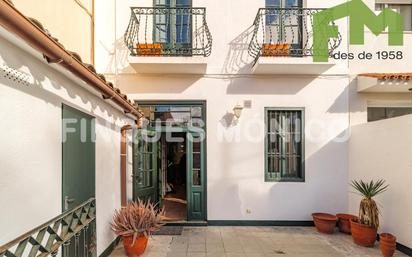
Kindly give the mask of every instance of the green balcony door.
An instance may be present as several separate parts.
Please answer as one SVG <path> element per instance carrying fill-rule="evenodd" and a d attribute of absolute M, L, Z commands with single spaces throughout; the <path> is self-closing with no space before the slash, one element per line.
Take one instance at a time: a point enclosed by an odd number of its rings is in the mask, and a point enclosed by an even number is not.
<path fill-rule="evenodd" d="M 190 9 L 192 6 L 192 0 L 154 0 L 154 7 L 159 8 L 166 11 L 162 11 L 158 14 L 154 15 L 154 42 L 162 44 L 162 51 L 168 52 L 164 54 L 182 56 L 191 55 L 192 37 L 192 15 Z"/>
<path fill-rule="evenodd" d="M 134 182 L 133 191 L 134 200 L 140 199 L 146 201 L 151 201 L 155 203 L 159 202 L 159 184 L 158 177 L 159 179 L 158 162 L 158 147 L 159 141 L 157 137 L 157 133 L 153 131 L 141 129 L 138 129 L 135 134 L 135 140 L 133 148 L 133 177 L 134 175 L 133 184 Z"/>
<path fill-rule="evenodd" d="M 206 216 L 205 203 L 205 175 L 204 140 L 204 133 L 200 133 L 188 132 L 187 135 L 187 180 L 188 216 L 188 220 L 198 220 L 200 221 L 205 220 Z"/>
<path fill-rule="evenodd" d="M 266 42 L 275 43 L 289 43 L 292 49 L 292 55 L 297 51 L 293 51 L 293 49 L 302 49 L 303 22 L 302 17 L 303 14 L 301 9 L 302 7 L 302 0 L 265 0 L 265 4 L 266 8 L 275 8 L 266 15 Z"/>
<path fill-rule="evenodd" d="M 62 211 L 68 211 L 80 205 L 89 199 L 95 197 L 95 128 L 95 118 L 69 106 L 63 105 L 62 108 Z M 74 239 L 64 250 L 63 256 L 75 256 L 75 250 L 79 251 L 76 256 L 96 256 L 96 232 L 95 223 L 93 222 L 86 231 L 85 233 L 81 233 L 76 246 Z M 73 221 L 67 221 L 69 224 Z"/>

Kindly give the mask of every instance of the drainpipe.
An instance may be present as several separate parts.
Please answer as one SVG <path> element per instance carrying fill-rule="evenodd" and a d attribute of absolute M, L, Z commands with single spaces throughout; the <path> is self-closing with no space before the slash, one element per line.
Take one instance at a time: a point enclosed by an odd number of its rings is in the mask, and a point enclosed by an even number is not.
<path fill-rule="evenodd" d="M 127 164 L 127 131 L 132 129 L 132 125 L 126 125 L 121 128 L 121 138 L 120 149 L 121 151 L 120 156 L 121 168 L 120 172 L 121 188 L 121 205 L 122 207 L 126 206 L 127 202 L 127 192 L 126 188 L 127 181 L 126 177 L 127 171 L 126 172 Z"/>

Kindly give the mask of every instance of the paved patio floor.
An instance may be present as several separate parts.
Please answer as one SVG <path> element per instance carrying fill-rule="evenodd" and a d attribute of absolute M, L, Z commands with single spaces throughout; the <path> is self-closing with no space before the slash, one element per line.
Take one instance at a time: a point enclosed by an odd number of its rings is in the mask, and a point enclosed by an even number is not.
<path fill-rule="evenodd" d="M 325 235 L 318 233 L 313 227 L 185 227 L 181 236 L 154 236 L 149 240 L 149 244 L 145 254 L 141 257 L 292 257 L 341 257 L 345 256 L 358 257 L 381 256 L 378 243 L 376 243 L 374 248 L 368 248 L 360 247 L 354 244 L 350 235 L 341 234 L 337 232 L 332 235 Z M 111 256 L 116 257 L 125 256 L 121 242 Z M 394 256 L 407 256 L 398 251 Z"/>

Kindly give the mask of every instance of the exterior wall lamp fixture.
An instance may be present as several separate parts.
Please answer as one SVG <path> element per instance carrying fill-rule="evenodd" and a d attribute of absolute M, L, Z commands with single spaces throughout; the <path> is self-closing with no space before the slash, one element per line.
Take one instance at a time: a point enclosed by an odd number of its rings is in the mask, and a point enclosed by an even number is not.
<path fill-rule="evenodd" d="M 238 104 L 233 108 L 233 113 L 236 118 L 239 119 L 241 115 L 242 111 L 245 108 L 242 105 Z"/>

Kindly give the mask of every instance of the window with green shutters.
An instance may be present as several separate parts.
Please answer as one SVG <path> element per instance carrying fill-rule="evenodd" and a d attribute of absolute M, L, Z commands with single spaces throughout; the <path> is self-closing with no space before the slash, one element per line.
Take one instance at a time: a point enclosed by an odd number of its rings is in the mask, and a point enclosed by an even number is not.
<path fill-rule="evenodd" d="M 304 173 L 304 108 L 289 108 L 285 109 L 279 108 L 265 108 L 265 135 L 265 181 L 305 182 Z"/>

